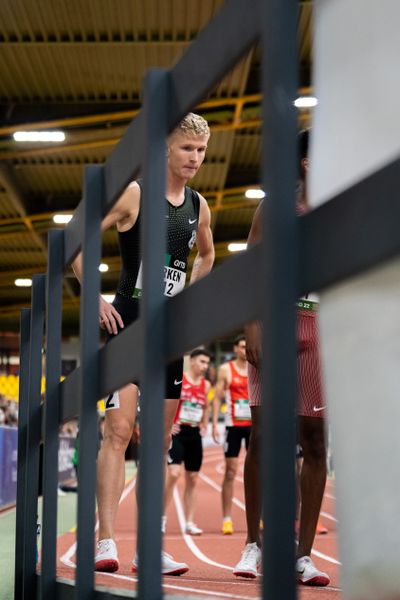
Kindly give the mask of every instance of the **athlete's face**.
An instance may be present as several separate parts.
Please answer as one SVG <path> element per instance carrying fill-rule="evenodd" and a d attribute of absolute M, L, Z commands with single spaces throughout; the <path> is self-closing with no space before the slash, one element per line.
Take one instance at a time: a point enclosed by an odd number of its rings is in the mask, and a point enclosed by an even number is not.
<path fill-rule="evenodd" d="M 210 360 L 209 356 L 203 355 L 199 355 L 192 358 L 190 363 L 193 374 L 195 377 L 205 376 L 206 373 L 209 366 Z"/>
<path fill-rule="evenodd" d="M 246 344 L 245 340 L 240 340 L 239 343 L 234 346 L 234 351 L 236 355 L 237 358 L 241 360 L 246 360 Z"/>
<path fill-rule="evenodd" d="M 207 147 L 208 137 L 206 134 L 189 134 L 178 132 L 172 134 L 168 141 L 168 148 L 167 152 L 168 168 L 175 176 L 186 181 L 194 177 L 199 169 L 204 160 Z"/>

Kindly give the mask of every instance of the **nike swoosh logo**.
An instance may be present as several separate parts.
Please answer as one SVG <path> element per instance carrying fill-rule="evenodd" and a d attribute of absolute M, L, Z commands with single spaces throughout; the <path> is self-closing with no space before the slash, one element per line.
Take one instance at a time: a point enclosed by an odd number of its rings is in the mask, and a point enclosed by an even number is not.
<path fill-rule="evenodd" d="M 315 412 L 319 412 L 325 409 L 327 407 L 323 406 L 325 407 L 315 407 L 314 405 L 313 410 Z"/>
<path fill-rule="evenodd" d="M 178 381 L 175 379 L 174 381 L 174 385 L 180 385 L 182 382 L 182 380 Z"/>
<path fill-rule="evenodd" d="M 191 220 L 190 218 L 189 220 L 189 224 L 194 224 L 197 220 L 198 219 Z"/>

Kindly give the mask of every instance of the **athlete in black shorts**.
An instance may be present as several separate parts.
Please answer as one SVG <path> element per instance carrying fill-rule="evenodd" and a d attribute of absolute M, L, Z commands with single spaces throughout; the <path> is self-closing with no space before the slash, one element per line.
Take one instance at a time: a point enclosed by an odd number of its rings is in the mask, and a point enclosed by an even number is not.
<path fill-rule="evenodd" d="M 188 369 L 184 375 L 180 402 L 174 421 L 174 426 L 172 440 L 172 446 L 168 453 L 168 464 L 165 491 L 165 511 L 171 499 L 173 491 L 182 471 L 181 466 L 184 462 L 185 472 L 184 511 L 186 521 L 185 532 L 190 535 L 201 535 L 202 531 L 194 522 L 195 492 L 198 476 L 202 463 L 203 456 L 202 437 L 207 433 L 208 417 L 208 406 L 207 395 L 212 384 L 204 378 L 209 365 L 210 355 L 206 350 L 199 348 L 191 352 Z M 164 531 L 166 524 L 166 514 L 163 518 Z"/>
<path fill-rule="evenodd" d="M 205 198 L 185 185 L 195 175 L 204 159 L 209 137 L 209 130 L 206 120 L 190 112 L 169 137 L 167 144 L 167 170 L 165 203 L 159 205 L 168 219 L 165 273 L 165 295 L 173 296 L 185 287 L 188 254 L 196 243 L 198 252 L 194 262 L 190 282 L 194 282 L 209 272 L 215 259 L 210 222 L 210 213 Z M 104 440 L 98 457 L 97 492 L 99 519 L 99 539 L 95 561 L 96 570 L 114 572 L 120 567 L 114 537 L 114 525 L 125 478 L 124 463 L 125 451 L 131 437 L 136 414 L 138 390 L 136 385 L 129 384 L 109 398 L 107 404 Z M 111 305 L 101 297 L 99 311 L 100 325 L 110 336 L 117 335 L 120 330 L 137 318 L 142 290 L 141 277 L 140 230 L 141 213 L 140 209 L 141 189 L 139 182 L 132 182 L 102 222 L 103 231 L 116 224 L 119 236 L 122 264 L 122 270 L 115 300 Z M 165 452 L 169 448 L 171 427 L 178 403 L 182 378 L 182 360 L 168 367 L 165 412 Z M 162 573 L 167 574 L 180 574 L 189 568 L 183 563 L 176 563 L 163 552 L 162 561 Z M 79 280 L 82 274 L 81 259 L 79 255 L 74 263 L 74 270 Z M 136 558 L 132 568 L 136 570 Z"/>

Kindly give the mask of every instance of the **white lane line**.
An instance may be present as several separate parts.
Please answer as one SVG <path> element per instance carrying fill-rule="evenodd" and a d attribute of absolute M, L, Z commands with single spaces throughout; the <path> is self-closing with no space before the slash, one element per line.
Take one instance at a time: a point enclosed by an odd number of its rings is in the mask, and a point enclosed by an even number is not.
<path fill-rule="evenodd" d="M 341 565 L 341 562 L 338 561 L 332 557 L 321 552 L 316 550 L 313 548 L 311 552 L 314 555 L 326 561 L 336 565 Z"/>
<path fill-rule="evenodd" d="M 201 551 L 197 546 L 190 535 L 185 534 L 185 521 L 183 509 L 176 487 L 175 488 L 173 494 L 176 509 L 179 523 L 183 538 L 185 542 L 194 555 L 201 561 L 216 567 L 223 569 L 228 570 L 232 573 L 233 567 L 216 562 L 210 559 L 205 555 Z"/>
<path fill-rule="evenodd" d="M 326 493 L 325 491 L 324 496 L 333 500 L 336 500 L 336 497 L 333 495 L 327 492 Z"/>
<path fill-rule="evenodd" d="M 77 543 L 75 541 L 66 552 L 60 557 L 60 561 L 67 566 L 72 568 L 76 568 L 76 564 L 71 560 L 72 556 L 75 554 L 76 550 Z M 135 487 L 136 483 L 136 476 L 124 489 L 120 499 L 119 504 L 126 498 Z M 99 523 L 97 519 L 96 524 L 95 531 L 97 531 Z"/>
<path fill-rule="evenodd" d="M 211 598 L 218 597 L 226 598 L 236 600 L 258 600 L 259 597 L 239 595 L 233 594 L 231 592 L 227 593 L 197 588 L 194 588 L 163 583 L 163 587 L 176 590 L 211 596 Z M 113 573 L 100 573 L 103 575 L 111 577 L 111 578 L 124 580 L 132 582 L 136 582 L 139 580 L 135 577 L 126 576 Z"/>
<path fill-rule="evenodd" d="M 312 553 L 316 556 L 334 564 L 341 565 L 341 563 L 335 559 L 312 548 Z M 212 480 L 200 472 L 198 476 L 202 479 L 217 491 L 221 491 L 221 487 Z M 233 502 L 243 510 L 245 511 L 245 505 L 241 502 L 235 498 L 233 498 Z"/>
<path fill-rule="evenodd" d="M 199 477 L 209 485 L 219 492 L 223 492 L 221 486 L 216 483 L 211 479 L 207 476 L 200 472 L 199 473 Z M 235 504 L 244 511 L 245 511 L 245 504 L 243 503 L 235 497 L 233 497 L 231 501 Z"/>
<path fill-rule="evenodd" d="M 320 514 L 321 515 L 329 520 L 333 521 L 337 523 L 338 523 L 338 521 L 335 517 L 328 513 L 323 511 L 321 511 Z"/>

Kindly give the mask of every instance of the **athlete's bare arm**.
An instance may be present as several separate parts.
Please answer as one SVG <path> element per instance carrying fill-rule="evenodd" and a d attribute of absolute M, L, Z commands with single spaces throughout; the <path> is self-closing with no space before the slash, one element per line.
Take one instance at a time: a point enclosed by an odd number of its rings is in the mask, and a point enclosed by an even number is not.
<path fill-rule="evenodd" d="M 258 368 L 261 357 L 261 328 L 257 322 L 253 322 L 244 326 L 244 331 L 246 338 L 246 357 L 249 363 Z M 252 224 L 248 238 L 248 246 L 252 246 L 261 240 L 262 234 L 262 201 L 257 208 L 253 218 Z"/>
<path fill-rule="evenodd" d="M 103 220 L 101 226 L 102 232 L 116 224 L 118 231 L 125 231 L 131 228 L 136 221 L 139 212 L 140 202 L 140 189 L 137 183 L 133 182 L 128 187 Z M 105 329 L 110 333 L 117 334 L 118 331 L 117 324 L 122 328 L 124 327 L 123 321 L 117 310 L 100 296 L 99 307 L 99 314 L 100 326 Z M 72 263 L 72 267 L 78 280 L 82 283 L 82 257 L 81 252 Z"/>
<path fill-rule="evenodd" d="M 211 221 L 210 211 L 206 199 L 199 194 L 200 202 L 199 219 L 196 244 L 198 252 L 193 264 L 190 282 L 191 284 L 208 274 L 212 267 L 215 255 L 212 233 L 210 225 Z"/>
<path fill-rule="evenodd" d="M 200 433 L 202 437 L 206 435 L 208 426 L 209 416 L 209 403 L 207 402 L 205 407 L 204 409 L 203 416 L 202 420 L 200 424 Z M 211 383 L 207 380 L 206 379 L 205 386 L 205 390 L 206 398 L 211 388 Z"/>
<path fill-rule="evenodd" d="M 224 398 L 226 390 L 227 390 L 230 384 L 230 372 L 227 362 L 219 367 L 218 372 L 217 379 L 213 401 L 213 415 L 212 432 L 212 436 L 215 442 L 219 443 L 219 438 L 217 426 L 220 406 L 221 400 Z"/>

